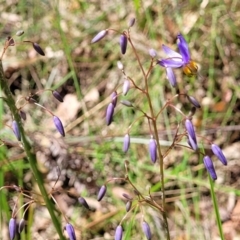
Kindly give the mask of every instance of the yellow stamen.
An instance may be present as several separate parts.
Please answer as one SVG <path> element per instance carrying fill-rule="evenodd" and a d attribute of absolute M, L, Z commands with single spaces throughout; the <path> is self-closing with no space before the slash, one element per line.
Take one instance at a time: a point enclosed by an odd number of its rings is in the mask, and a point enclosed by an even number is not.
<path fill-rule="evenodd" d="M 198 67 L 196 63 L 197 62 L 195 62 L 191 60 L 190 62 L 183 67 L 183 72 L 188 76 L 192 76 L 197 74 Z"/>

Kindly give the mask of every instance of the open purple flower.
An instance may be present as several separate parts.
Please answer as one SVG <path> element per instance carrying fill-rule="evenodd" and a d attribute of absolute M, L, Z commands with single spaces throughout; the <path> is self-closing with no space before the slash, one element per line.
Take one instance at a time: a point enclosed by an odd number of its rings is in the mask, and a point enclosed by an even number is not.
<path fill-rule="evenodd" d="M 65 227 L 65 228 L 70 240 L 76 240 L 76 237 L 75 232 L 73 226 L 69 223 L 67 223 Z"/>
<path fill-rule="evenodd" d="M 178 43 L 179 53 L 175 51 L 164 45 L 162 47 L 164 51 L 168 56 L 168 58 L 161 60 L 158 61 L 158 64 L 166 68 L 167 76 L 168 79 L 172 86 L 176 86 L 176 79 L 172 69 L 175 68 L 183 68 L 183 72 L 188 76 L 191 76 L 196 74 L 198 68 L 196 62 L 192 61 L 190 55 L 187 42 L 186 41 L 183 36 L 179 33 L 177 37 L 178 39 Z"/>
<path fill-rule="evenodd" d="M 215 180 L 217 179 L 217 177 L 213 163 L 210 157 L 209 156 L 205 156 L 203 159 L 204 164 L 212 179 Z"/>
<path fill-rule="evenodd" d="M 221 161 L 223 165 L 227 165 L 227 161 L 226 158 L 223 153 L 219 146 L 215 144 L 213 144 L 212 143 L 211 148 L 215 156 Z"/>

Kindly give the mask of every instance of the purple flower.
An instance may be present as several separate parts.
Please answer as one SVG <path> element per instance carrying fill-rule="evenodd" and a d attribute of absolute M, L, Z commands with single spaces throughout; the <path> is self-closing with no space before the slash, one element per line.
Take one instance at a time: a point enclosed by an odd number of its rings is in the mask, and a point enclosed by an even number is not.
<path fill-rule="evenodd" d="M 107 189 L 105 185 L 101 186 L 101 187 L 98 194 L 97 199 L 99 201 L 101 201 L 104 196 L 105 196 Z"/>
<path fill-rule="evenodd" d="M 142 229 L 145 235 L 148 240 L 151 240 L 151 231 L 148 223 L 144 221 L 142 223 Z"/>
<path fill-rule="evenodd" d="M 16 121 L 14 120 L 12 123 L 12 129 L 18 141 L 21 141 L 21 137 L 18 125 Z"/>
<path fill-rule="evenodd" d="M 128 92 L 130 88 L 130 81 L 126 79 L 125 81 L 124 79 L 123 88 L 123 95 L 126 95 Z"/>
<path fill-rule="evenodd" d="M 76 240 L 76 237 L 75 232 L 73 226 L 69 223 L 67 223 L 65 227 L 65 228 L 70 239 L 71 240 Z"/>
<path fill-rule="evenodd" d="M 79 203 L 85 207 L 86 209 L 90 210 L 90 208 L 87 202 L 83 197 L 79 197 L 78 199 Z"/>
<path fill-rule="evenodd" d="M 176 86 L 171 83 L 175 82 L 174 77 L 175 79 L 175 76 L 172 70 L 172 68 L 178 68 L 182 67 L 185 74 L 189 76 L 195 75 L 197 72 L 197 66 L 196 62 L 192 61 L 190 55 L 187 42 L 181 34 L 178 34 L 177 39 L 178 37 L 178 46 L 180 54 L 174 51 L 168 47 L 164 45 L 162 47 L 164 51 L 168 56 L 168 58 L 161 60 L 158 61 L 158 64 L 166 68 L 167 72 L 167 77 L 171 84 L 174 86 Z"/>
<path fill-rule="evenodd" d="M 211 148 L 215 156 L 221 161 L 223 165 L 227 165 L 227 161 L 226 158 L 223 153 L 219 146 L 215 144 L 213 144 L 212 143 Z"/>
<path fill-rule="evenodd" d="M 217 177 L 214 166 L 213 167 L 213 163 L 210 157 L 209 156 L 205 156 L 203 159 L 204 164 L 212 179 L 215 180 L 217 179 Z"/>
<path fill-rule="evenodd" d="M 127 47 L 127 41 L 128 43 L 127 36 L 124 34 L 123 33 L 120 37 L 119 43 L 120 45 L 121 53 L 124 54 L 126 53 Z"/>
<path fill-rule="evenodd" d="M 63 137 L 65 136 L 65 132 L 61 121 L 57 116 L 54 116 L 53 119 L 54 123 L 56 128 Z"/>
<path fill-rule="evenodd" d="M 197 108 L 201 108 L 201 105 L 200 104 L 194 97 L 187 95 L 187 97 L 190 103 L 191 103 Z"/>
<path fill-rule="evenodd" d="M 25 220 L 23 219 L 21 219 L 18 225 L 18 233 L 20 234 L 24 228 L 26 224 Z"/>
<path fill-rule="evenodd" d="M 100 31 L 96 36 L 95 34 L 95 36 L 91 41 L 91 43 L 95 43 L 99 41 L 105 37 L 107 35 L 108 31 L 107 29 L 105 30 Z"/>
<path fill-rule="evenodd" d="M 114 104 L 112 103 L 110 103 L 107 108 L 106 113 L 106 122 L 108 126 L 110 125 L 113 119 L 114 109 Z"/>
<path fill-rule="evenodd" d="M 130 138 L 129 134 L 126 134 L 124 138 L 123 145 L 123 151 L 125 154 L 128 150 L 130 145 Z"/>
<path fill-rule="evenodd" d="M 120 225 L 116 228 L 115 235 L 115 240 L 122 240 L 123 232 L 122 226 Z"/>
<path fill-rule="evenodd" d="M 118 96 L 116 91 L 114 91 L 111 96 L 113 105 L 114 105 L 115 108 L 117 103 L 117 98 Z"/>
<path fill-rule="evenodd" d="M 54 90 L 55 91 L 52 91 L 53 96 L 58 100 L 58 101 L 63 102 L 63 99 L 59 92 L 58 92 Z"/>
<path fill-rule="evenodd" d="M 9 230 L 10 240 L 13 240 L 16 234 L 17 230 L 17 223 L 15 218 L 11 218 L 9 222 Z"/>
<path fill-rule="evenodd" d="M 157 159 L 157 145 L 155 139 L 151 138 L 153 139 L 150 139 L 149 146 L 149 151 L 150 157 L 152 162 L 155 163 Z"/>
<path fill-rule="evenodd" d="M 38 53 L 43 56 L 45 56 L 45 54 L 41 47 L 36 43 L 32 43 L 33 47 L 37 53 Z"/>
<path fill-rule="evenodd" d="M 195 131 L 192 123 L 189 119 L 186 119 L 185 124 L 186 129 L 188 134 L 189 145 L 194 149 L 192 150 L 197 150 L 198 147 L 197 142 Z"/>

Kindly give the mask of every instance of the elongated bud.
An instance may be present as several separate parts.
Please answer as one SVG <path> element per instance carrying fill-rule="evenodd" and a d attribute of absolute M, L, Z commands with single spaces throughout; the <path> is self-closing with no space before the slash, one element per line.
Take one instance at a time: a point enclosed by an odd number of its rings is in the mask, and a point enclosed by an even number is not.
<path fill-rule="evenodd" d="M 190 146 L 194 149 L 192 150 L 197 150 L 198 147 L 197 144 L 196 136 L 194 128 L 192 122 L 188 119 L 186 119 L 185 124 L 186 129 L 188 134 L 188 138 L 190 143 Z"/>
<path fill-rule="evenodd" d="M 215 144 L 213 144 L 212 143 L 211 148 L 215 156 L 221 161 L 223 165 L 227 165 L 227 160 L 219 146 Z"/>
<path fill-rule="evenodd" d="M 129 21 L 128 26 L 131 27 L 135 24 L 135 18 L 131 18 Z"/>
<path fill-rule="evenodd" d="M 112 100 L 112 105 L 113 103 L 114 107 L 116 107 L 117 101 L 118 96 L 116 91 L 114 91 L 111 96 Z"/>
<path fill-rule="evenodd" d="M 156 140 L 152 138 L 151 140 L 150 138 L 149 147 L 149 151 L 150 157 L 152 162 L 155 163 L 157 159 L 157 147 Z"/>
<path fill-rule="evenodd" d="M 65 227 L 65 228 L 70 240 L 76 240 L 75 230 L 74 230 L 73 226 L 69 223 L 67 223 Z"/>
<path fill-rule="evenodd" d="M 58 92 L 54 90 L 55 91 L 52 91 L 53 96 L 58 100 L 58 101 L 63 102 L 63 99 L 59 92 Z"/>
<path fill-rule="evenodd" d="M 43 56 L 45 56 L 45 54 L 41 47 L 40 48 L 39 44 L 35 43 L 32 43 L 33 47 L 37 53 L 38 53 Z"/>
<path fill-rule="evenodd" d="M 135 107 L 133 105 L 130 101 L 124 100 L 122 100 L 119 102 L 125 106 L 130 107 Z"/>
<path fill-rule="evenodd" d="M 16 36 L 22 36 L 24 33 L 24 31 L 22 30 L 20 30 L 16 32 Z"/>
<path fill-rule="evenodd" d="M 18 233 L 20 234 L 24 228 L 26 224 L 25 220 L 23 219 L 21 219 L 18 225 Z"/>
<path fill-rule="evenodd" d="M 113 103 L 110 103 L 107 108 L 106 113 L 106 121 L 108 127 L 111 123 L 113 119 L 114 110 L 114 106 Z"/>
<path fill-rule="evenodd" d="M 149 224 L 147 222 L 143 221 L 142 224 L 142 229 L 145 235 L 148 240 L 151 240 L 152 234 L 151 235 L 151 230 Z"/>
<path fill-rule="evenodd" d="M 132 196 L 131 198 L 128 194 L 124 193 L 121 195 L 128 200 L 132 200 Z"/>
<path fill-rule="evenodd" d="M 149 55 L 153 58 L 155 58 L 157 54 L 155 50 L 153 49 L 149 49 Z"/>
<path fill-rule="evenodd" d="M 128 150 L 130 145 L 130 138 L 129 134 L 126 134 L 124 138 L 123 145 L 123 151 L 125 154 Z"/>
<path fill-rule="evenodd" d="M 126 205 L 126 209 L 127 213 L 131 208 L 132 204 L 132 201 L 127 201 Z"/>
<path fill-rule="evenodd" d="M 25 121 L 27 117 L 25 112 L 21 110 L 19 112 L 20 117 Z"/>
<path fill-rule="evenodd" d="M 124 67 L 121 61 L 118 61 L 117 64 L 119 70 L 123 70 Z"/>
<path fill-rule="evenodd" d="M 127 49 L 127 41 L 128 43 L 127 36 L 124 34 L 123 33 L 120 37 L 120 40 L 119 40 L 121 52 L 123 54 L 125 54 Z"/>
<path fill-rule="evenodd" d="M 83 197 L 79 197 L 78 199 L 79 203 L 85 207 L 86 209 L 90 210 L 90 208 L 87 202 Z"/>
<path fill-rule="evenodd" d="M 130 88 L 130 81 L 126 79 L 125 81 L 124 79 L 123 88 L 123 95 L 126 95 L 128 92 Z"/>
<path fill-rule="evenodd" d="M 108 30 L 107 29 L 105 30 L 100 31 L 100 32 L 96 35 L 95 36 L 91 41 L 91 43 L 95 43 L 99 41 L 105 37 L 108 33 Z"/>
<path fill-rule="evenodd" d="M 105 196 L 107 189 L 108 188 L 104 185 L 100 188 L 97 198 L 98 201 L 101 201 L 104 196 Z"/>
<path fill-rule="evenodd" d="M 205 156 L 203 159 L 204 164 L 212 179 L 215 180 L 217 179 L 217 177 L 213 163 L 210 157 L 209 156 Z"/>
<path fill-rule="evenodd" d="M 16 121 L 14 120 L 12 123 L 12 129 L 18 141 L 21 141 L 21 137 L 18 125 Z"/>
<path fill-rule="evenodd" d="M 122 240 L 123 232 L 122 226 L 120 225 L 118 225 L 117 229 L 116 227 L 115 236 L 115 240 Z"/>
<path fill-rule="evenodd" d="M 11 218 L 9 222 L 9 230 L 10 240 L 13 240 L 15 237 L 17 230 L 17 223 L 15 218 Z"/>
<path fill-rule="evenodd" d="M 190 103 L 192 104 L 197 108 L 201 108 L 201 105 L 200 104 L 194 97 L 190 96 L 187 95 L 187 97 Z"/>
<path fill-rule="evenodd" d="M 53 119 L 55 126 L 59 133 L 64 137 L 65 136 L 65 132 L 61 121 L 57 116 L 54 116 Z"/>

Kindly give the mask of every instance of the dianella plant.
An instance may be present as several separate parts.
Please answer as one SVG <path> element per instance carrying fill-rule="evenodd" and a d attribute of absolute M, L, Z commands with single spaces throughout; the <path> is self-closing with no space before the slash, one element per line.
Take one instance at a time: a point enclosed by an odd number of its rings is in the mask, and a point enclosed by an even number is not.
<path fill-rule="evenodd" d="M 135 19 L 131 18 L 125 31 L 110 28 L 102 30 L 92 39 L 92 43 L 96 43 L 99 41 L 109 41 L 109 39 L 115 37 L 119 38 L 119 47 L 120 51 L 123 56 L 123 61 L 117 63 L 118 69 L 122 73 L 124 80 L 121 86 L 113 90 L 106 108 L 106 124 L 109 125 L 114 121 L 114 114 L 116 107 L 119 103 L 124 107 L 128 107 L 140 112 L 141 116 L 132 120 L 132 124 L 123 133 L 123 152 L 127 153 L 130 147 L 132 126 L 141 119 L 145 118 L 148 125 L 149 138 L 148 142 L 149 160 L 149 164 L 153 164 L 158 168 L 161 190 L 161 198 L 157 199 L 152 197 L 150 189 L 148 195 L 140 191 L 137 186 L 133 184 L 129 177 L 129 172 L 131 168 L 131 160 L 125 160 L 125 175 L 121 178 L 111 178 L 101 187 L 98 196 L 100 202 L 107 192 L 107 185 L 113 181 L 126 181 L 132 188 L 133 192 L 133 196 L 124 193 L 123 196 L 126 200 L 126 214 L 117 227 L 115 233 L 115 240 L 120 240 L 124 238 L 124 234 L 123 223 L 130 214 L 141 213 L 141 219 L 139 227 L 148 240 L 153 238 L 149 222 L 145 221 L 144 206 L 149 206 L 156 210 L 162 218 L 162 227 L 165 232 L 166 239 L 171 239 L 171 229 L 169 228 L 165 188 L 165 176 L 164 161 L 175 149 L 184 148 L 198 154 L 208 173 L 212 198 L 216 216 L 216 220 L 221 238 L 223 239 L 223 235 L 214 188 L 214 182 L 217 178 L 217 174 L 215 170 L 213 161 L 201 148 L 202 144 L 207 144 L 217 158 L 221 161 L 223 165 L 227 165 L 227 161 L 220 147 L 197 133 L 192 118 L 196 111 L 201 108 L 201 100 L 194 97 L 185 89 L 181 89 L 178 85 L 179 80 L 175 74 L 175 69 L 181 69 L 186 77 L 192 78 L 198 75 L 198 65 L 191 57 L 189 46 L 183 35 L 180 33 L 176 35 L 176 43 L 178 51 L 172 50 L 167 43 L 162 45 L 162 49 L 166 57 L 162 59 L 158 59 L 156 50 L 149 48 L 148 59 L 141 56 L 131 35 L 131 29 L 135 23 Z M 171 97 L 166 98 L 164 104 L 160 109 L 156 109 L 153 103 L 152 89 L 151 80 L 152 73 L 158 68 L 165 68 L 167 83 L 174 90 Z M 179 115 L 177 126 L 175 124 L 173 138 L 171 144 L 166 148 L 162 147 L 159 135 L 160 131 L 159 126 L 160 119 L 164 113 L 170 109 Z M 126 71 L 124 65 L 129 64 L 136 64 L 140 70 L 142 81 L 137 80 Z M 121 96 L 125 96 L 129 94 L 129 90 L 134 91 L 138 91 L 143 97 L 143 101 L 136 103 L 125 99 L 121 101 Z M 134 56 L 135 62 L 128 63 L 124 56 L 127 51 L 131 51 L 131 55 Z M 189 104 L 191 111 L 186 112 L 183 107 L 179 107 L 178 103 L 183 100 Z M 148 108 L 143 106 L 143 102 L 147 102 Z"/>

